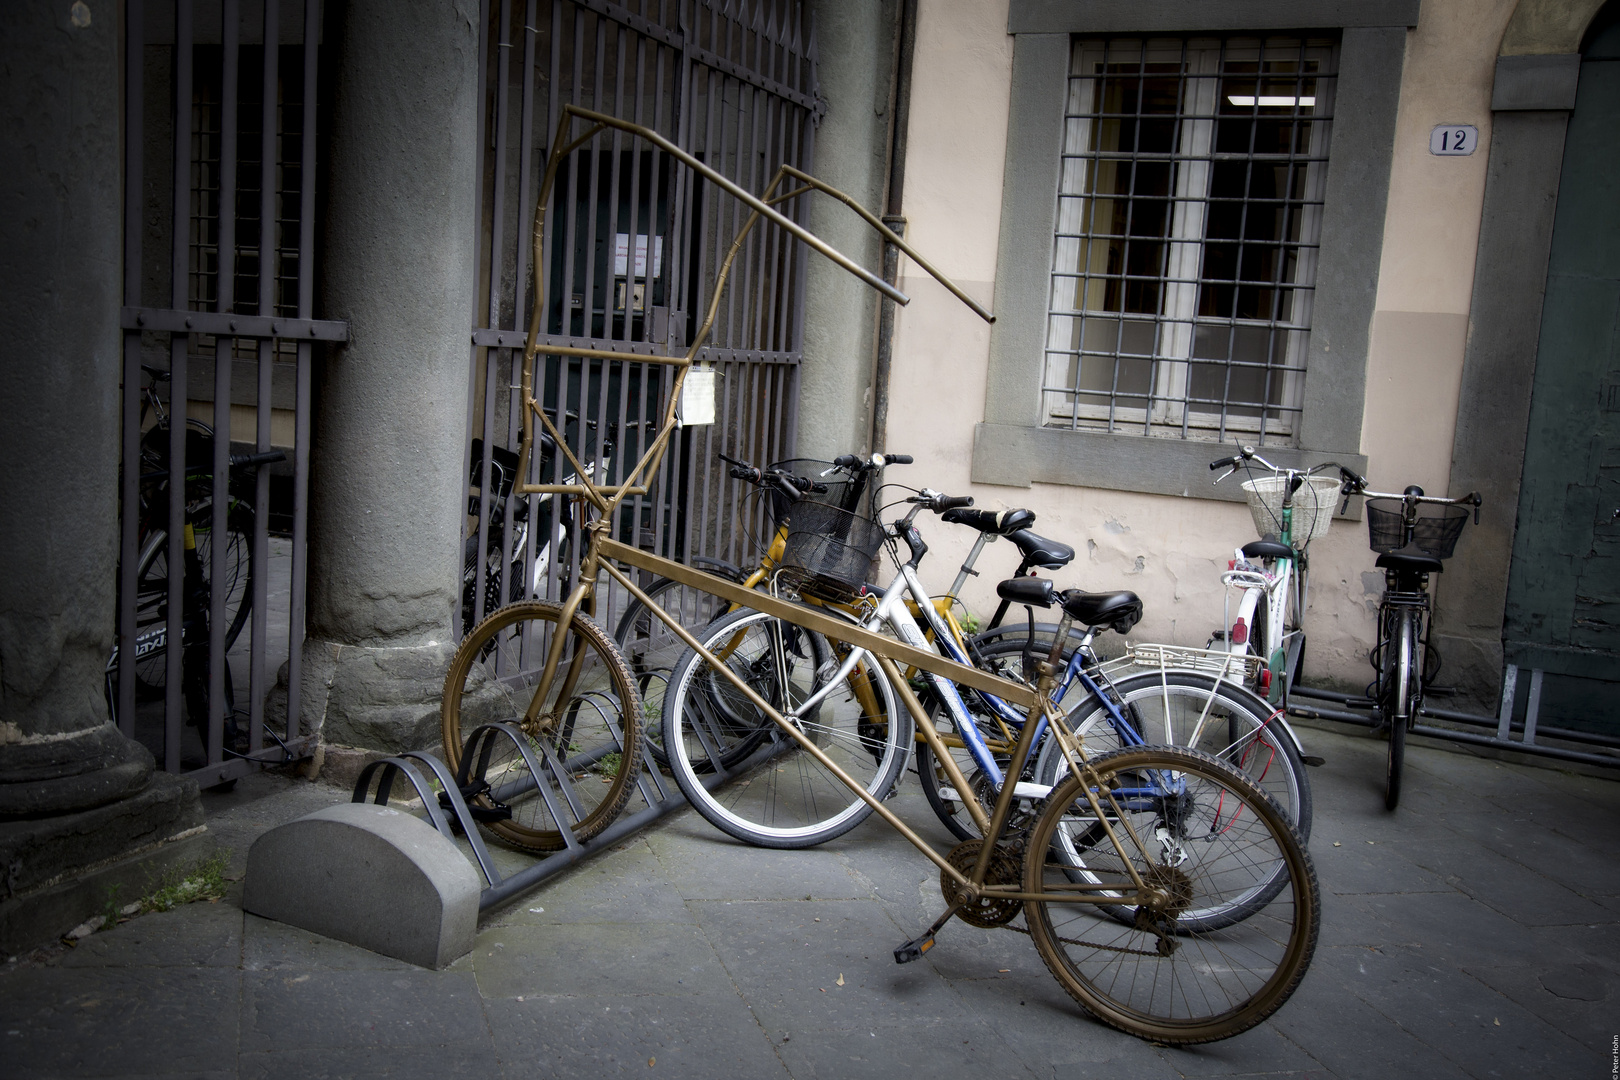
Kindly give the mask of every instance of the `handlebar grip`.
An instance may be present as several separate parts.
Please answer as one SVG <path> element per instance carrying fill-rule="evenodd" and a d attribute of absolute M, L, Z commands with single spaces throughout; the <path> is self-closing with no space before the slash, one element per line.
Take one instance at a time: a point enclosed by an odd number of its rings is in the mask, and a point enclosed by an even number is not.
<path fill-rule="evenodd" d="M 272 450 L 263 453 L 247 454 L 234 454 L 229 456 L 229 463 L 232 468 L 257 467 L 287 460 L 283 450 Z"/>
<path fill-rule="evenodd" d="M 913 464 L 914 458 L 910 455 L 884 453 L 883 457 L 885 464 Z"/>
<path fill-rule="evenodd" d="M 975 501 L 972 496 L 941 496 L 935 499 L 931 508 L 936 512 L 941 512 L 960 507 L 971 507 Z"/>
<path fill-rule="evenodd" d="M 1227 468 L 1236 464 L 1237 459 L 1234 457 L 1228 457 L 1219 459 L 1210 463 L 1209 467 L 1212 472 L 1223 468 Z"/>
<path fill-rule="evenodd" d="M 760 482 L 761 476 L 760 469 L 738 464 L 730 466 L 729 475 L 733 478 L 754 483 Z"/>
<path fill-rule="evenodd" d="M 775 486 L 792 501 L 796 502 L 803 498 L 803 494 L 795 484 L 792 478 L 779 474 L 774 477 Z"/>
<path fill-rule="evenodd" d="M 860 464 L 862 459 L 855 455 L 851 454 L 844 454 L 834 458 L 832 464 L 837 467 L 842 468 L 852 468 Z"/>
<path fill-rule="evenodd" d="M 818 494 L 826 494 L 829 490 L 828 485 L 813 481 L 805 485 L 805 490 L 811 493 Z"/>

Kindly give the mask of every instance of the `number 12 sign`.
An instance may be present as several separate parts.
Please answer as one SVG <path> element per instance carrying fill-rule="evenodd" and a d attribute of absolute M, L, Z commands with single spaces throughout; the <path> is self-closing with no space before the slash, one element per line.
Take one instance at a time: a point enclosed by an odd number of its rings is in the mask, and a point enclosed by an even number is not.
<path fill-rule="evenodd" d="M 1477 127 L 1470 125 L 1442 125 L 1434 128 L 1431 133 L 1429 147 L 1431 154 L 1442 156 L 1464 156 L 1471 155 L 1477 147 L 1478 137 Z"/>

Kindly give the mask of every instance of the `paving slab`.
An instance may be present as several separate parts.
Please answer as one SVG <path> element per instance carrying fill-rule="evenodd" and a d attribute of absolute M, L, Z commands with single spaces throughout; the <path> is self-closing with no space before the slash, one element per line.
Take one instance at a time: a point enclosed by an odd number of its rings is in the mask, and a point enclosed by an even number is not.
<path fill-rule="evenodd" d="M 556 995 L 489 1002 L 486 1008 L 490 1029 L 500 1052 L 501 1075 L 508 1080 L 632 1075 L 639 1077 L 703 1077 L 718 1080 L 768 1080 L 793 1077 L 740 996 L 728 995 L 594 997 L 580 998 Z"/>
<path fill-rule="evenodd" d="M 1009 1077 L 1493 1077 L 1584 1076 L 1608 1068 L 1620 979 L 1620 783 L 1413 745 L 1408 796 L 1395 814 L 1382 809 L 1383 743 L 1369 737 L 1311 730 L 1304 736 L 1328 764 L 1311 772 L 1316 814 L 1312 849 L 1323 891 L 1323 927 L 1315 961 L 1298 992 L 1270 1021 L 1230 1041 L 1180 1050 L 1152 1045 L 1097 1024 L 1053 980 L 1025 934 L 950 924 L 921 962 L 897 967 L 890 952 L 940 912 L 937 869 L 876 819 L 813 851 L 761 851 L 731 841 L 685 810 L 483 915 L 472 954 L 436 973 L 240 911 L 240 885 L 223 900 L 136 918 L 79 944 L 0 965 L 0 1075 L 12 1077 L 560 1077 L 943 1077 L 978 1071 Z M 266 775 L 208 802 L 211 835 L 234 850 L 237 871 L 252 839 L 278 824 L 350 796 L 343 788 Z M 942 852 L 954 845 L 908 778 L 890 805 Z M 496 848 L 503 869 L 530 865 L 532 855 Z"/>

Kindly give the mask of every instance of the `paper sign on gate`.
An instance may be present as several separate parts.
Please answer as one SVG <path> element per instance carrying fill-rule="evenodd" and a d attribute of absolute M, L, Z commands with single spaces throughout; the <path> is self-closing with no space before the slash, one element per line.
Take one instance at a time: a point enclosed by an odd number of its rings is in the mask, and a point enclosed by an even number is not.
<path fill-rule="evenodd" d="M 713 368 L 701 368 L 693 367 L 687 371 L 682 387 L 678 421 L 683 426 L 711 425 L 715 422 L 716 373 Z"/>

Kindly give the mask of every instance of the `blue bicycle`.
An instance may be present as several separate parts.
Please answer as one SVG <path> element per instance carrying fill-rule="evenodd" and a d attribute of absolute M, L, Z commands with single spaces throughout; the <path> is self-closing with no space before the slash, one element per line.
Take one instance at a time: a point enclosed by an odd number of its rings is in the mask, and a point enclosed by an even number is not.
<path fill-rule="evenodd" d="M 834 648 L 837 666 L 770 615 L 744 608 L 708 625 L 699 636 L 705 647 L 796 722 L 837 768 L 803 753 L 694 651 L 675 664 L 663 702 L 663 741 L 676 781 L 699 812 L 723 831 L 754 845 L 782 848 L 810 847 L 847 832 L 870 814 L 870 805 L 851 793 L 850 781 L 879 801 L 891 795 L 913 743 L 911 716 L 865 650 Z M 1090 650 L 1093 637 L 1104 630 L 1126 633 L 1141 619 L 1142 603 L 1134 593 L 1059 592 L 1049 580 L 1025 577 L 1000 583 L 1001 598 L 1032 610 L 1060 606 L 1064 617 L 1058 641 L 1068 641 L 1071 624 L 1083 631 L 1050 698 L 1076 743 L 1069 746 L 1039 717 L 1024 769 L 1010 777 L 1009 762 L 1026 720 L 1014 705 L 925 671 L 912 677 L 943 745 L 962 748 L 947 764 L 921 743 L 917 765 L 925 794 L 942 820 L 963 841 L 977 842 L 1006 783 L 1014 783 L 1013 828 L 1031 828 L 1055 788 L 1063 786 L 1081 742 L 1088 757 L 1169 743 L 1216 757 L 1286 798 L 1277 801 L 1290 825 L 1309 812 L 1309 797 L 1298 773 L 1274 767 L 1288 745 L 1268 724 L 1274 711 L 1218 673 L 1132 666 L 1138 673 L 1115 680 Z M 902 642 L 969 663 L 968 653 L 917 578 L 917 565 L 928 550 L 914 523 L 919 511 L 946 512 L 970 501 L 923 490 L 905 518 L 878 532 L 871 522 L 819 504 L 795 508 L 777 586 L 840 603 L 819 610 L 839 614 L 865 629 L 886 629 Z M 1126 815 L 1145 814 L 1170 866 L 1186 859 L 1188 846 L 1208 842 L 1230 824 L 1220 806 L 1203 806 L 1210 827 L 1188 835 L 1183 820 L 1196 803 L 1175 771 L 1132 771 L 1112 794 Z M 1205 930 L 1230 925 L 1266 905 L 1287 882 L 1280 862 L 1236 890 L 1182 912 L 1182 922 Z M 1113 879 L 1097 865 L 1112 822 L 1079 817 L 1056 830 L 1053 851 L 1077 883 Z M 848 584 L 863 577 L 876 548 L 893 538 L 911 553 L 887 588 Z M 868 674 L 869 694 L 848 691 L 858 666 Z M 1103 908 L 1122 921 L 1135 917 L 1130 906 Z"/>

